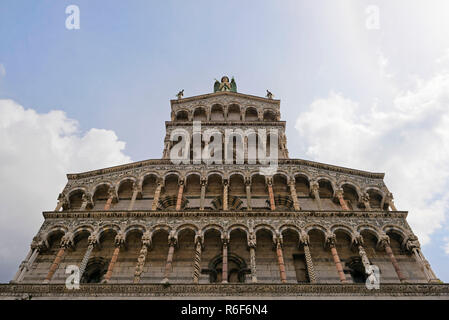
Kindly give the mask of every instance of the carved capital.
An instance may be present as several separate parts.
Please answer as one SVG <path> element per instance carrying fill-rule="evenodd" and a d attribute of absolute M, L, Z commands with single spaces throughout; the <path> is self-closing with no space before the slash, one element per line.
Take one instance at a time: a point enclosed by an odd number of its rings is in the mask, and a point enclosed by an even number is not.
<path fill-rule="evenodd" d="M 332 232 L 329 231 L 325 233 L 325 243 L 328 247 L 332 247 L 331 248 L 336 246 L 336 235 Z"/>
<path fill-rule="evenodd" d="M 142 238 L 142 245 L 148 247 L 146 248 L 151 248 L 152 242 L 152 235 L 150 231 L 147 231 L 143 233 Z"/>
<path fill-rule="evenodd" d="M 116 247 L 121 246 L 125 244 L 125 235 L 123 231 L 120 231 L 116 236 L 114 242 Z"/>
<path fill-rule="evenodd" d="M 256 248 L 257 241 L 256 240 L 256 234 L 253 232 L 249 232 L 248 235 L 248 247 L 251 248 Z"/>
<path fill-rule="evenodd" d="M 308 233 L 303 230 L 303 231 L 300 232 L 299 236 L 299 240 L 300 244 L 307 246 L 309 245 L 310 238 L 309 237 Z"/>
<path fill-rule="evenodd" d="M 61 239 L 60 246 L 63 248 L 67 248 L 72 247 L 74 243 L 73 242 L 74 236 L 72 232 L 66 232 L 62 238 Z"/>

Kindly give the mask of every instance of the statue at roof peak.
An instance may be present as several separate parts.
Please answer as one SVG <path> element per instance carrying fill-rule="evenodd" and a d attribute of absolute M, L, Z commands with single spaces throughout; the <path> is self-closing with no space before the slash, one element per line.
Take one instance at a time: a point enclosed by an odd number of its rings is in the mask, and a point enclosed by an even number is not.
<path fill-rule="evenodd" d="M 221 78 L 221 82 L 220 82 L 216 79 L 215 78 L 214 88 L 214 92 L 222 92 L 224 91 L 237 92 L 237 86 L 234 77 L 232 77 L 230 82 L 229 83 L 229 79 L 226 75 Z"/>

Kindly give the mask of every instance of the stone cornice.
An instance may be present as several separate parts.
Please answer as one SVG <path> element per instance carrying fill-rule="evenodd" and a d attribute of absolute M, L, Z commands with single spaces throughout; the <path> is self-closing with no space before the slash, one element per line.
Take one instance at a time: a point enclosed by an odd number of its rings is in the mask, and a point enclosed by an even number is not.
<path fill-rule="evenodd" d="M 236 126 L 242 127 L 245 126 L 264 127 L 277 126 L 281 126 L 285 128 L 286 124 L 286 121 L 201 121 L 201 126 L 225 126 L 229 127 Z M 194 121 L 165 121 L 166 128 L 170 126 L 192 126 Z"/>
<path fill-rule="evenodd" d="M 70 218 L 126 218 L 165 217 L 218 217 L 222 218 L 226 217 L 230 218 L 237 217 L 269 217 L 273 218 L 286 217 L 290 218 L 301 217 L 346 217 L 350 218 L 355 217 L 382 218 L 407 218 L 408 211 L 272 211 L 268 210 L 264 211 L 159 211 L 137 210 L 128 211 L 126 210 L 90 210 L 88 211 L 44 211 L 43 215 L 45 219 Z"/>
<path fill-rule="evenodd" d="M 198 100 L 205 99 L 212 97 L 225 96 L 232 96 L 240 98 L 247 98 L 253 100 L 272 104 L 278 106 L 280 105 L 280 100 L 276 99 L 270 99 L 262 97 L 247 94 L 231 92 L 216 92 L 214 93 L 205 94 L 194 96 L 188 97 L 180 99 L 176 99 L 170 100 L 170 102 L 171 106 L 184 103 L 186 102 L 190 102 Z"/>
<path fill-rule="evenodd" d="M 0 284 L 0 298 L 6 299 L 10 298 L 25 299 L 42 299 L 63 298 L 68 299 L 129 297 L 134 298 L 157 297 L 163 298 L 184 297 L 198 297 L 214 299 L 222 297 L 262 297 L 266 299 L 280 297 L 297 299 L 318 297 L 323 298 L 349 297 L 366 299 L 375 298 L 408 298 L 413 297 L 449 299 L 449 284 L 442 284 L 411 283 L 405 284 L 381 284 L 378 290 L 374 289 L 370 290 L 363 284 L 286 284 L 259 283 L 255 284 L 172 284 L 168 285 L 158 284 L 81 284 L 80 289 L 68 290 L 64 284 Z"/>
<path fill-rule="evenodd" d="M 376 173 L 343 167 L 327 164 L 307 160 L 299 159 L 279 159 L 279 165 L 287 164 L 292 165 L 303 165 L 325 170 L 356 175 L 369 178 L 380 179 L 384 179 L 384 173 Z M 173 165 L 169 159 L 148 159 L 150 160 L 145 160 L 122 165 L 115 166 L 91 171 L 80 173 L 75 173 L 67 174 L 67 178 L 70 180 L 100 175 L 110 173 L 153 165 Z"/>

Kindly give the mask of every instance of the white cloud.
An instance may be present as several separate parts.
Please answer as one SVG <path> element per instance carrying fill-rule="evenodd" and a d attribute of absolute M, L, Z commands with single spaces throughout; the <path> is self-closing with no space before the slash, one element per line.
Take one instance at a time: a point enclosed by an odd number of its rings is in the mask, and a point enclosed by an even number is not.
<path fill-rule="evenodd" d="M 43 221 L 42 211 L 53 210 L 56 204 L 56 198 L 66 184 L 66 173 L 86 171 L 131 162 L 130 158 L 123 153 L 126 144 L 118 140 L 116 134 L 111 130 L 92 129 L 83 135 L 78 131 L 78 125 L 77 121 L 67 118 L 63 111 L 54 111 L 44 114 L 40 114 L 30 108 L 26 110 L 18 104 L 11 100 L 0 100 L 0 200 L 2 204 L 0 215 L 0 282 L 5 282 L 11 279 L 19 263 L 25 256 L 32 238 L 35 234 Z"/>
<path fill-rule="evenodd" d="M 443 251 L 444 249 L 445 253 L 449 255 L 449 237 L 445 237 L 442 239 L 446 242 L 445 243 L 443 247 Z"/>
<path fill-rule="evenodd" d="M 391 103 L 378 102 L 371 108 L 361 107 L 357 102 L 345 97 L 340 93 L 331 92 L 327 98 L 315 100 L 297 119 L 295 127 L 299 135 L 303 154 L 315 160 L 356 168 L 387 173 L 385 179 L 387 186 L 395 196 L 395 203 L 399 210 L 409 210 L 408 221 L 423 244 L 429 243 L 431 234 L 442 226 L 446 218 L 449 198 L 449 72 L 440 72 L 427 81 L 421 80 L 413 90 L 399 93 Z"/>

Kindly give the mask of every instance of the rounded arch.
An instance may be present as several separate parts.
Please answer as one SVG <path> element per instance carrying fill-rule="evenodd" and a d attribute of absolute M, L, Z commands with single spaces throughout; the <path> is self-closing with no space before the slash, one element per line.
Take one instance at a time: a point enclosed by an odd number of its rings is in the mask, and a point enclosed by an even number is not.
<path fill-rule="evenodd" d="M 115 185 L 116 186 L 116 190 L 119 190 L 122 184 L 128 181 L 130 181 L 134 184 L 133 185 L 137 183 L 138 179 L 134 176 L 126 176 L 118 181 Z"/>
<path fill-rule="evenodd" d="M 367 224 L 363 224 L 358 226 L 357 227 L 357 232 L 361 234 L 363 233 L 361 232 L 367 232 L 373 235 L 377 240 L 380 238 L 380 234 L 382 233 L 380 229 L 373 225 Z"/>
<path fill-rule="evenodd" d="M 184 231 L 189 230 L 193 232 L 196 234 L 198 233 L 199 229 L 196 225 L 192 224 L 185 224 L 178 226 L 175 231 L 176 236 L 179 236 L 180 233 Z"/>
<path fill-rule="evenodd" d="M 157 180 L 161 178 L 159 174 L 157 172 L 153 171 L 147 171 L 145 172 L 141 175 L 139 180 L 142 184 L 144 180 L 151 176 L 155 177 L 156 181 Z"/>
<path fill-rule="evenodd" d="M 358 198 L 360 198 L 362 196 L 362 192 L 359 186 L 358 186 L 354 183 L 350 181 L 346 180 L 345 180 L 338 183 L 338 187 L 339 189 L 343 189 L 344 187 L 348 187 L 352 189 L 356 192 Z"/>
<path fill-rule="evenodd" d="M 401 227 L 397 225 L 390 224 L 383 227 L 382 230 L 385 234 L 393 233 L 399 236 L 403 240 L 407 239 L 408 235 L 408 232 Z"/>
<path fill-rule="evenodd" d="M 93 186 L 91 190 L 91 194 L 94 196 L 98 189 L 102 187 L 103 186 L 107 186 L 108 191 L 109 189 L 114 187 L 114 184 L 110 181 L 102 181 Z"/>
<path fill-rule="evenodd" d="M 202 106 L 199 106 L 195 108 L 193 112 L 193 120 L 196 121 L 207 121 L 207 108 Z"/>
<path fill-rule="evenodd" d="M 181 109 L 176 112 L 175 120 L 178 121 L 188 121 L 189 119 L 189 113 L 188 111 L 184 109 Z"/>
<path fill-rule="evenodd" d="M 258 112 L 256 107 L 252 106 L 247 106 L 245 109 L 245 121 L 258 121 Z"/>
<path fill-rule="evenodd" d="M 216 224 L 208 224 L 201 229 L 201 232 L 204 236 L 208 231 L 213 230 L 217 231 L 220 235 L 221 237 L 224 233 L 224 230 L 220 225 Z"/>
<path fill-rule="evenodd" d="M 254 227 L 254 232 L 257 234 L 258 231 L 265 230 L 270 232 L 272 236 L 275 236 L 277 234 L 275 228 L 270 225 L 262 223 L 263 224 L 259 224 Z"/>
<path fill-rule="evenodd" d="M 298 237 L 300 237 L 301 231 L 298 227 L 298 226 L 291 224 L 284 224 L 286 225 L 282 225 L 279 229 L 279 232 L 281 235 L 288 230 L 290 230 L 296 233 L 297 233 Z"/>
<path fill-rule="evenodd" d="M 376 209 L 381 209 L 382 203 L 384 202 L 384 198 L 385 194 L 379 188 L 375 187 L 367 187 L 365 190 L 365 191 L 369 196 L 369 201 L 371 208 Z"/>
<path fill-rule="evenodd" d="M 241 108 L 239 104 L 235 102 L 233 102 L 227 106 L 227 119 L 231 121 L 240 121 L 241 119 Z"/>
<path fill-rule="evenodd" d="M 182 174 L 178 171 L 174 170 L 170 170 L 170 171 L 165 172 L 162 177 L 163 181 L 165 181 L 169 176 L 174 175 L 178 177 L 178 179 L 181 179 L 182 178 Z"/>
<path fill-rule="evenodd" d="M 241 176 L 244 180 L 246 176 L 245 173 L 243 171 L 235 170 L 236 171 L 232 171 L 228 173 L 228 178 L 230 179 L 232 176 L 237 175 Z"/>
<path fill-rule="evenodd" d="M 127 227 L 124 232 L 125 242 L 130 234 L 134 232 L 138 232 L 142 234 L 143 235 L 146 231 L 147 230 L 146 226 L 142 224 L 136 223 L 137 224 L 133 224 Z"/>
<path fill-rule="evenodd" d="M 335 224 L 330 227 L 330 231 L 335 234 L 338 232 L 340 232 L 344 233 L 349 236 L 350 239 L 352 239 L 354 234 L 355 234 L 355 230 L 348 226 L 341 224 Z"/>
<path fill-rule="evenodd" d="M 68 228 L 62 225 L 53 225 L 49 230 L 45 232 L 42 238 L 45 241 L 49 241 L 50 238 L 58 234 L 62 234 L 60 235 L 63 236 L 68 232 Z"/>
<path fill-rule="evenodd" d="M 243 231 L 248 238 L 249 232 L 248 227 L 242 224 L 234 224 L 227 228 L 226 233 L 229 237 L 230 236 L 232 231 L 239 230 Z"/>
<path fill-rule="evenodd" d="M 84 187 L 83 187 L 77 186 L 79 187 L 75 187 L 69 190 L 71 191 L 67 192 L 67 200 L 69 200 L 72 195 L 77 192 L 82 192 L 80 193 L 88 194 L 88 190 Z"/>
<path fill-rule="evenodd" d="M 98 233 L 98 238 L 101 239 L 103 235 L 107 233 L 108 232 L 114 232 L 112 233 L 118 234 L 120 230 L 120 226 L 117 225 L 117 224 L 109 223 L 111 224 L 106 224 L 100 227 Z"/>
<path fill-rule="evenodd" d="M 223 121 L 225 120 L 224 113 L 225 107 L 221 104 L 216 103 L 212 105 L 211 109 L 210 120 L 213 121 Z"/>
<path fill-rule="evenodd" d="M 82 233 L 88 232 L 90 236 L 94 231 L 94 229 L 91 225 L 85 224 L 84 224 L 75 228 L 73 232 L 74 238 L 75 239 Z"/>
<path fill-rule="evenodd" d="M 215 171 L 211 171 L 207 173 L 206 178 L 209 179 L 209 177 L 213 175 L 217 175 L 221 177 L 223 179 L 225 179 L 225 176 L 223 172 L 214 170 Z"/>
<path fill-rule="evenodd" d="M 315 230 L 322 232 L 324 237 L 325 237 L 326 234 L 330 232 L 331 231 L 324 226 L 316 223 L 312 223 L 305 226 L 304 229 L 307 234 L 309 234 L 310 231 Z"/>
<path fill-rule="evenodd" d="M 300 178 L 304 178 L 309 184 L 312 179 L 311 176 L 304 172 L 295 172 L 291 175 L 296 179 L 297 177 Z"/>
<path fill-rule="evenodd" d="M 267 108 L 263 110 L 263 120 L 266 121 L 276 121 L 276 111 L 270 108 Z"/>

